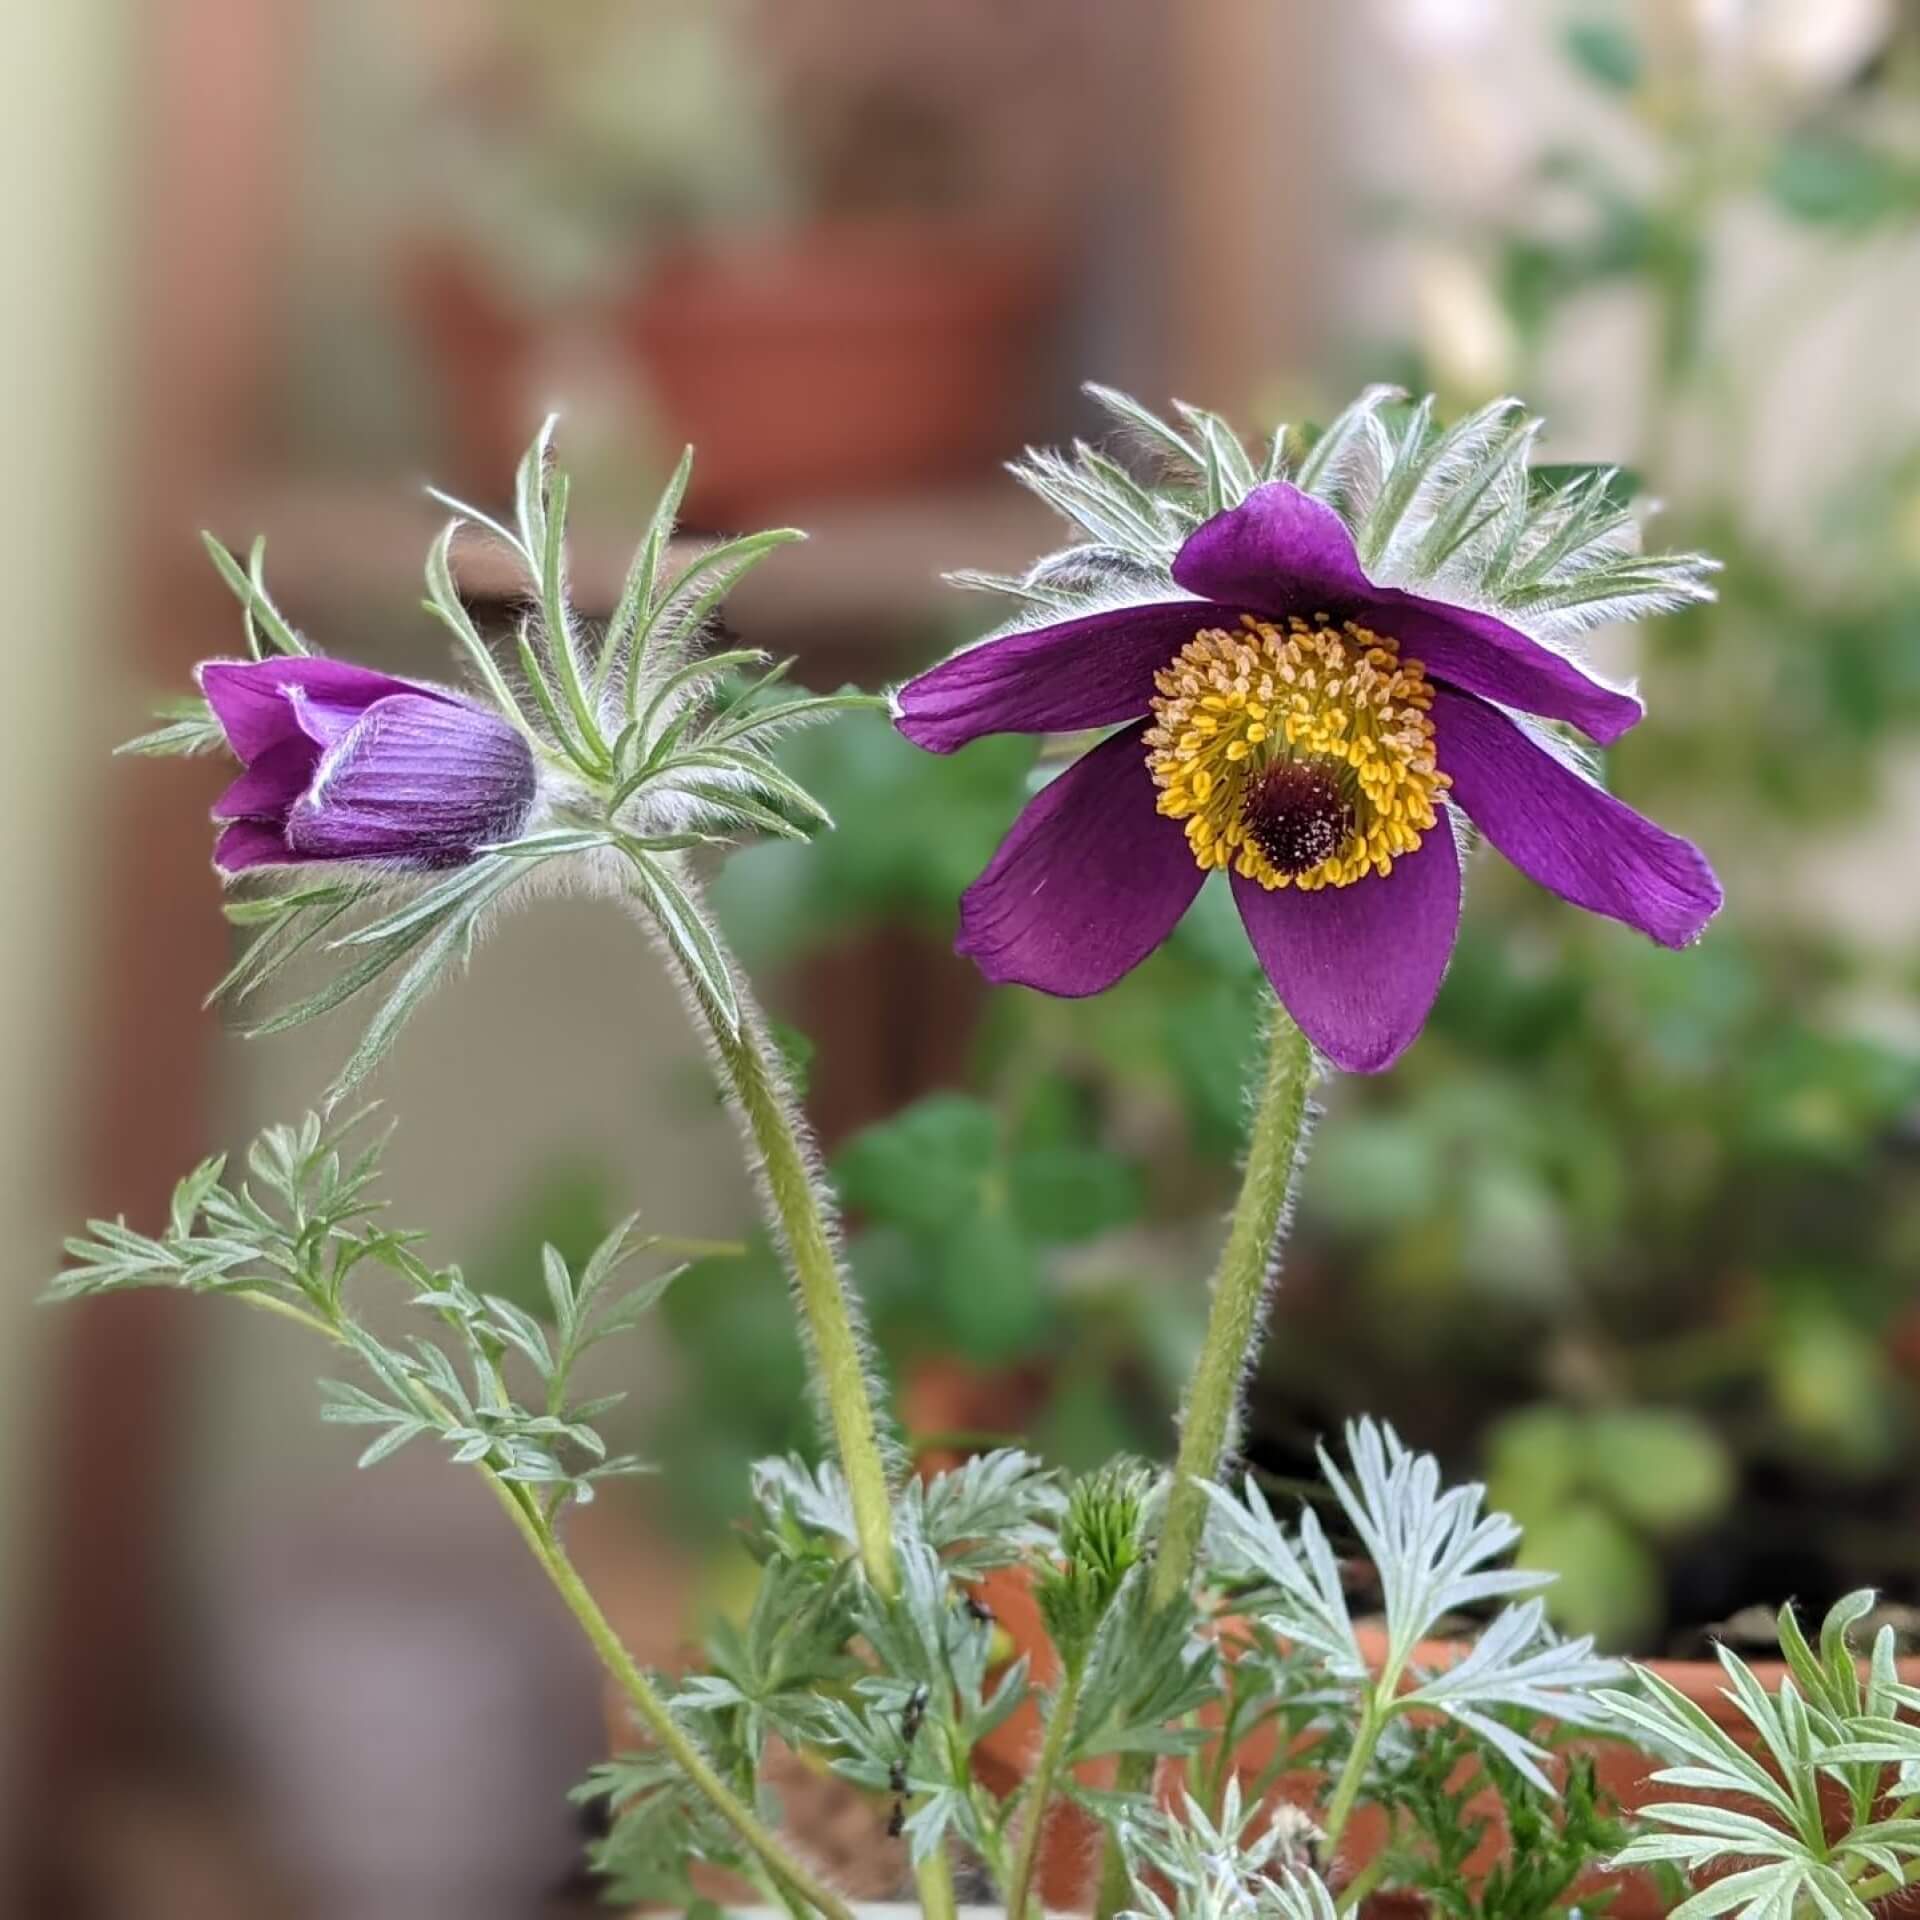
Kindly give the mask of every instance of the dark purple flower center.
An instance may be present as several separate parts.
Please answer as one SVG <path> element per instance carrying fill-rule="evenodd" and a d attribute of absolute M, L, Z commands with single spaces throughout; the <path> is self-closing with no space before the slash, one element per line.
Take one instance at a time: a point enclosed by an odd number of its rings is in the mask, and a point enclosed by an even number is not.
<path fill-rule="evenodd" d="M 1315 763 L 1283 761 L 1272 765 L 1249 782 L 1241 807 L 1246 837 L 1255 844 L 1277 871 L 1293 877 L 1309 871 L 1338 853 L 1354 830 L 1354 810 L 1331 769 Z"/>

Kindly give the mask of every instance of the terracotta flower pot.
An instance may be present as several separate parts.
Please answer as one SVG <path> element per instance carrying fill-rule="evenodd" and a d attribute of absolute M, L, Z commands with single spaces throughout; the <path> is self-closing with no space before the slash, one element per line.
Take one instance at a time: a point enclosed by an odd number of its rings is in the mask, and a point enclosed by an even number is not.
<path fill-rule="evenodd" d="M 636 289 L 620 318 L 637 360 L 649 372 L 664 431 L 701 449 L 694 482 L 700 511 L 728 521 L 747 519 L 762 501 L 873 491 L 982 466 L 1017 447 L 1037 335 L 1055 284 L 1052 247 L 1026 231 L 964 221 L 898 221 L 820 225 L 738 250 L 686 250 L 661 259 Z"/>
<path fill-rule="evenodd" d="M 669 447 L 692 441 L 700 452 L 685 513 L 697 525 L 736 527 L 787 501 L 871 492 L 968 471 L 1018 448 L 1038 342 L 1059 280 L 1049 236 L 1012 225 L 934 217 L 816 224 L 723 247 L 686 245 L 655 256 L 624 294 L 566 320 L 575 337 L 588 333 L 635 375 L 634 432 Z M 496 496 L 547 400 L 549 325 L 517 307 L 462 253 L 423 245 L 402 272 L 409 310 L 445 386 L 462 484 Z"/>

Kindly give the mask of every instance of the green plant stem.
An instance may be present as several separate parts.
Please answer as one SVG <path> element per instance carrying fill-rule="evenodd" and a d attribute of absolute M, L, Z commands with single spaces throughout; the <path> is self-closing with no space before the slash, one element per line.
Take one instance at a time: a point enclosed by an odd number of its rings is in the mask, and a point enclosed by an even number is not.
<path fill-rule="evenodd" d="M 1908 1887 L 1920 1876 L 1920 1861 L 1915 1861 L 1899 1872 L 1883 1872 L 1857 1884 L 1852 1890 L 1856 1897 L 1865 1905 L 1870 1905 Z"/>
<path fill-rule="evenodd" d="M 1155 1608 L 1173 1606 L 1189 1590 L 1206 1515 L 1206 1485 L 1217 1478 L 1232 1439 L 1242 1382 L 1258 1349 L 1263 1309 L 1300 1157 L 1308 1100 L 1315 1073 L 1311 1045 L 1282 1007 L 1273 1005 L 1267 1055 L 1238 1199 L 1213 1281 L 1208 1324 L 1186 1397 L 1179 1444 L 1149 1591 Z M 1128 1897 L 1126 1865 L 1116 1841 L 1108 1838 L 1096 1911 L 1100 1920 L 1110 1920 Z M 1128 1755 L 1117 1781 L 1121 1791 L 1141 1792 L 1152 1778 L 1152 1755 Z"/>
<path fill-rule="evenodd" d="M 1075 1721 L 1084 1671 L 1078 1667 L 1065 1673 L 1050 1715 L 1042 1747 L 1027 1794 L 1023 1829 L 1007 1896 L 1007 1920 L 1029 1920 L 1029 1906 L 1050 1802 Z"/>
<path fill-rule="evenodd" d="M 898 1576 L 892 1535 L 891 1494 L 855 1311 L 839 1264 L 802 1119 L 792 1110 L 757 1011 L 750 1003 L 736 972 L 735 987 L 741 1001 L 738 1030 L 710 1021 L 711 1037 L 731 1094 L 749 1132 L 773 1225 L 785 1244 L 805 1322 L 819 1388 L 833 1431 L 839 1462 L 848 1483 L 861 1559 L 870 1583 L 885 1597 L 897 1592 Z"/>
<path fill-rule="evenodd" d="M 831 1204 L 822 1189 L 805 1124 L 774 1060 L 771 1040 L 738 966 L 720 946 L 738 1001 L 738 1025 L 721 1020 L 689 970 L 673 955 L 708 1031 L 730 1094 L 750 1137 L 763 1198 L 786 1250 L 802 1311 L 814 1373 L 833 1431 L 838 1460 L 848 1485 L 860 1557 L 869 1583 L 882 1597 L 893 1598 L 899 1589 L 890 1485 L 853 1296 L 840 1267 L 830 1222 Z M 915 1868 L 925 1920 L 953 1920 L 958 1910 L 947 1856 L 938 1851 Z"/>
<path fill-rule="evenodd" d="M 527 1488 L 510 1483 L 483 1462 L 478 1469 L 549 1579 L 587 1635 L 603 1665 L 630 1700 L 652 1734 L 782 1890 L 832 1920 L 853 1920 L 852 1909 L 794 1858 L 729 1787 L 677 1721 L 620 1640 L 570 1561 Z M 340 1345 L 348 1345 L 345 1327 L 337 1313 L 330 1319 L 270 1294 L 243 1292 L 239 1297 Z M 440 1417 L 445 1411 L 430 1390 L 414 1382 L 413 1390 L 423 1409 Z"/>
<path fill-rule="evenodd" d="M 1353 1744 L 1322 1817 L 1323 1846 L 1329 1858 L 1333 1856 L 1357 1801 L 1375 1750 L 1392 1708 L 1390 1695 L 1384 1702 L 1379 1682 L 1367 1694 Z"/>
<path fill-rule="evenodd" d="M 1209 1321 L 1187 1395 L 1178 1450 L 1150 1589 L 1155 1606 L 1166 1607 L 1183 1595 L 1190 1584 L 1206 1514 L 1205 1484 L 1217 1478 L 1233 1436 L 1241 1386 L 1260 1344 L 1262 1311 L 1294 1182 L 1313 1071 L 1311 1045 L 1286 1013 L 1274 1006 L 1267 1061 L 1239 1195 L 1213 1283 Z"/>

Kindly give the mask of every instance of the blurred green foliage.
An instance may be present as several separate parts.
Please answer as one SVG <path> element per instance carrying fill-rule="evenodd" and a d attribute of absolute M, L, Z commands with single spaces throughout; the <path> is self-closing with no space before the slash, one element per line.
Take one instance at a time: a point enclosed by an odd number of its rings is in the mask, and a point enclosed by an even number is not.
<path fill-rule="evenodd" d="M 1777 368 L 1859 274 L 1920 239 L 1920 39 L 1911 20 L 1860 16 L 1859 45 L 1766 43 L 1758 23 L 1709 33 L 1608 0 L 1583 0 L 1562 15 L 1561 49 L 1595 109 L 1546 139 L 1517 187 L 1465 216 L 1455 238 L 1488 272 L 1518 357 L 1505 376 L 1551 413 L 1553 353 L 1597 298 L 1632 301 L 1646 320 L 1644 363 L 1608 369 L 1642 424 L 1637 444 L 1615 446 L 1666 502 L 1662 538 L 1703 547 L 1726 562 L 1720 601 L 1645 627 L 1639 649 L 1650 718 L 1609 755 L 1612 786 L 1707 844 L 1728 885 L 1730 908 L 1696 951 L 1669 957 L 1543 902 L 1492 861 L 1479 863 L 1460 952 L 1427 1040 L 1388 1087 L 1361 1089 L 1314 1165 L 1306 1218 L 1333 1237 L 1343 1278 L 1380 1311 L 1392 1382 L 1371 1400 L 1430 1433 L 1397 1399 L 1421 1391 L 1407 1349 L 1455 1384 L 1427 1394 L 1430 1418 L 1479 1435 L 1497 1498 L 1526 1522 L 1530 1557 L 1561 1570 L 1560 1617 L 1622 1645 L 1798 1590 L 1819 1601 L 1866 1580 L 1913 1585 L 1915 1503 L 1898 1469 L 1916 1437 L 1910 1355 L 1920 1252 L 1920 1075 L 1913 1050 L 1920 973 L 1844 887 L 1815 887 L 1833 853 L 1864 875 L 1911 865 L 1914 821 L 1893 774 L 1920 729 L 1920 446 L 1871 402 L 1812 424 L 1846 478 L 1829 494 L 1795 475 L 1788 522 L 1755 481 L 1783 460 Z M 1726 268 L 1766 247 L 1783 290 L 1754 305 L 1728 299 Z M 1401 345 L 1413 381 L 1441 377 Z M 1470 1406 L 1456 1384 L 1463 1366 L 1485 1399 Z M 1447 1331 L 1469 1300 L 1473 1331 Z"/>

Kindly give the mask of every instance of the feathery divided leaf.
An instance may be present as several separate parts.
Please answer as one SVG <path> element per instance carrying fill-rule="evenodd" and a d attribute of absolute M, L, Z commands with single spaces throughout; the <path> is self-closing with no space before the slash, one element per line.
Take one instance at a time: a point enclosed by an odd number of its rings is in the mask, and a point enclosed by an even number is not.
<path fill-rule="evenodd" d="M 370 1466 L 422 1435 L 438 1436 L 456 1462 L 483 1462 L 503 1480 L 548 1488 L 549 1509 L 568 1498 L 585 1502 L 603 1477 L 642 1470 L 642 1462 L 613 1454 L 596 1425 L 623 1396 L 581 1401 L 571 1387 L 581 1357 L 603 1340 L 634 1327 L 675 1278 L 676 1268 L 623 1292 L 614 1283 L 627 1259 L 674 1244 L 657 1236 L 637 1236 L 630 1220 L 603 1242 L 576 1276 L 548 1249 L 545 1275 L 556 1318 L 550 1330 L 514 1302 L 474 1290 L 455 1268 L 433 1270 L 413 1250 L 420 1237 L 375 1226 L 381 1137 L 350 1153 L 347 1140 L 365 1114 L 333 1126 L 311 1114 L 299 1126 L 270 1128 L 248 1149 L 246 1182 L 232 1183 L 223 1158 L 204 1161 L 176 1187 L 164 1233 L 144 1234 L 119 1221 L 96 1221 L 66 1246 L 71 1264 L 50 1284 L 49 1298 L 67 1299 L 142 1285 L 236 1295 L 281 1312 L 328 1336 L 360 1361 L 370 1381 L 324 1381 L 322 1419 L 378 1429 L 361 1462 Z M 346 1288 L 349 1277 L 369 1264 L 404 1283 L 408 1303 L 451 1340 L 451 1349 L 419 1334 L 388 1342 L 359 1318 Z M 509 1352 L 525 1358 L 541 1390 L 531 1405 L 515 1400 L 501 1362 Z"/>
<path fill-rule="evenodd" d="M 1333 1894 L 1312 1867 L 1310 1855 L 1316 1836 L 1311 1824 L 1289 1816 L 1269 1819 L 1260 1804 L 1244 1805 L 1238 1780 L 1229 1783 L 1217 1818 L 1189 1794 L 1178 1811 L 1151 1806 L 1128 1817 L 1120 1832 L 1139 1906 L 1129 1910 L 1128 1920 L 1285 1920 L 1337 1920 Z"/>
<path fill-rule="evenodd" d="M 1827 1614 L 1816 1653 L 1788 1609 L 1779 1624 L 1789 1673 L 1770 1695 L 1747 1664 L 1723 1647 L 1719 1652 L 1728 1696 L 1748 1731 L 1738 1738 L 1657 1674 L 1636 1668 L 1634 1689 L 1602 1693 L 1601 1703 L 1667 1761 L 1654 1782 L 1716 1799 L 1656 1802 L 1641 1809 L 1651 1827 L 1620 1852 L 1618 1866 L 1669 1863 L 1690 1872 L 1722 1875 L 1675 1910 L 1679 1915 L 1869 1915 L 1869 1900 L 1920 1877 L 1920 1821 L 1912 1813 L 1911 1795 L 1920 1776 L 1907 1770 L 1920 1755 L 1920 1729 L 1891 1716 L 1894 1708 L 1919 1704 L 1898 1681 L 1890 1628 L 1878 1635 L 1863 1682 L 1849 1634 L 1871 1609 L 1870 1593 L 1844 1596 Z M 1821 1783 L 1830 1777 L 1846 1788 L 1846 1825 L 1836 1838 Z"/>
<path fill-rule="evenodd" d="M 1373 579 L 1497 613 L 1544 639 L 1563 641 L 1602 621 L 1635 618 L 1711 597 L 1712 564 L 1697 554 L 1645 555 L 1629 504 L 1633 488 L 1617 469 L 1528 466 L 1541 424 L 1512 399 L 1497 400 L 1444 427 L 1435 422 L 1430 398 L 1411 404 L 1393 387 L 1371 387 L 1292 458 L 1301 437 L 1282 428 L 1257 452 L 1218 415 L 1177 402 L 1178 427 L 1110 388 L 1086 389 L 1148 458 L 1139 478 L 1106 453 L 1080 442 L 1067 452 L 1031 451 L 1012 468 L 1017 479 L 1069 522 L 1081 538 L 1016 577 L 957 573 L 955 584 L 997 591 L 1025 604 L 1013 627 L 1174 592 L 1169 569 L 1181 543 L 1203 518 L 1237 504 L 1260 483 L 1284 478 L 1337 509 L 1353 530 L 1362 561 Z"/>

